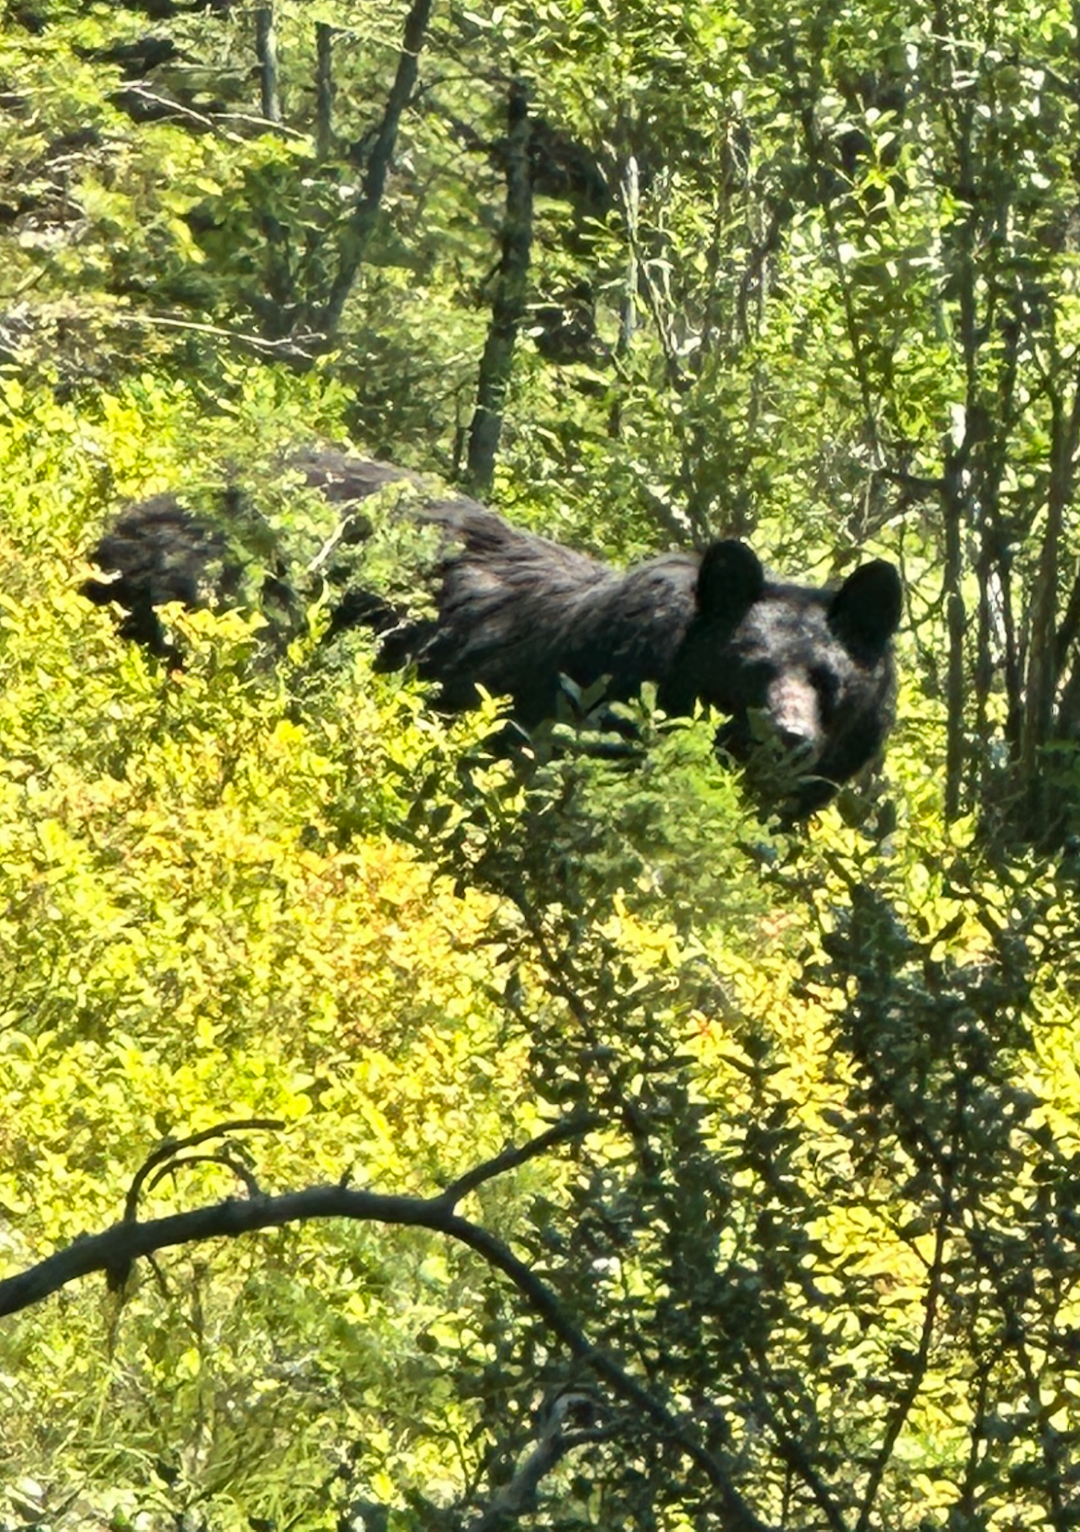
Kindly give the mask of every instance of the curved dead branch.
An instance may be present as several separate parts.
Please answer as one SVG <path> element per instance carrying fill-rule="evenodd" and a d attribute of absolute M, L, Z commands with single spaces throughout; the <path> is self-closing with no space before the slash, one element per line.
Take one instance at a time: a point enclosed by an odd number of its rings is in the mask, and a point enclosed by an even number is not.
<path fill-rule="evenodd" d="M 0 1317 L 26 1309 L 80 1278 L 99 1272 L 113 1274 L 162 1249 L 218 1238 L 235 1238 L 260 1230 L 313 1219 L 339 1218 L 421 1228 L 445 1235 L 470 1248 L 509 1280 L 528 1306 L 574 1355 L 690 1458 L 716 1488 L 724 1532 L 768 1532 L 735 1487 L 723 1461 L 701 1444 L 691 1426 L 676 1416 L 606 1352 L 597 1349 L 564 1308 L 554 1291 L 499 1239 L 455 1211 L 463 1194 L 562 1140 L 583 1135 L 599 1124 L 594 1116 L 568 1119 L 523 1147 L 502 1151 L 430 1198 L 385 1194 L 343 1186 L 318 1185 L 278 1195 L 256 1194 L 154 1219 L 123 1221 L 96 1235 L 85 1235 L 25 1271 L 0 1282 Z M 160 1164 L 166 1145 L 147 1163 Z M 174 1153 L 178 1144 L 171 1142 L 166 1152 Z"/>

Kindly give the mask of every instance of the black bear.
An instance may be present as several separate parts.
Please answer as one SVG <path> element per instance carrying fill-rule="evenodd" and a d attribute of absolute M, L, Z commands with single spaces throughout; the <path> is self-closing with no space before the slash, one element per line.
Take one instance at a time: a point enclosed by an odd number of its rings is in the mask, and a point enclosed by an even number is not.
<path fill-rule="evenodd" d="M 623 572 L 510 524 L 466 496 L 432 496 L 413 475 L 388 465 L 326 451 L 309 454 L 292 465 L 359 527 L 363 521 L 351 509 L 391 482 L 405 482 L 413 495 L 403 515 L 434 530 L 437 546 L 430 570 L 432 613 L 413 618 L 359 583 L 343 590 L 331 611 L 330 634 L 361 623 L 381 634 L 380 669 L 413 663 L 421 678 L 438 684 L 438 705 L 455 712 L 475 704 L 477 683 L 491 694 L 509 696 L 513 718 L 527 731 L 556 714 L 565 678 L 584 689 L 605 681 L 608 700 L 628 700 L 648 681 L 656 683 L 658 705 L 670 715 L 687 714 L 699 702 L 729 716 L 717 735 L 718 748 L 745 762 L 764 731 L 780 744 L 798 781 L 790 807 L 809 814 L 879 753 L 892 720 L 896 684 L 891 640 L 901 617 L 901 586 L 895 567 L 879 559 L 862 565 L 836 590 L 770 581 L 753 551 L 737 541 L 716 541 L 701 552 L 669 553 Z M 242 564 L 227 535 L 228 495 L 219 528 L 203 524 L 169 496 L 129 508 L 90 556 L 107 578 L 88 582 L 83 591 L 95 602 L 117 602 L 126 612 L 122 631 L 161 653 L 170 653 L 153 606 L 170 599 L 194 606 L 234 595 Z M 280 605 L 293 599 L 285 570 L 276 568 L 263 591 Z"/>

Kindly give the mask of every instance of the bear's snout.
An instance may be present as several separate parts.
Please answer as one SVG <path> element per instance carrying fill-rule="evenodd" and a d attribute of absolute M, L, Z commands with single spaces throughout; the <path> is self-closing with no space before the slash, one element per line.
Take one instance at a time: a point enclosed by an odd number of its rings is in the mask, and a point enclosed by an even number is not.
<path fill-rule="evenodd" d="M 817 690 L 809 678 L 803 675 L 784 674 L 772 682 L 769 688 L 766 715 L 778 740 L 788 754 L 799 757 L 799 765 L 811 765 L 820 753 L 822 741 L 822 728 Z"/>

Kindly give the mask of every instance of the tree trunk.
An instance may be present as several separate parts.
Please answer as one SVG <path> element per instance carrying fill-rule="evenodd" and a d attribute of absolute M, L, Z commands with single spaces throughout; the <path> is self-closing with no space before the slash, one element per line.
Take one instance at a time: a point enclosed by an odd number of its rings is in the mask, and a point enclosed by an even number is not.
<path fill-rule="evenodd" d="M 1042 752 L 1055 734 L 1055 705 L 1061 676 L 1063 656 L 1057 627 L 1058 593 L 1065 512 L 1072 499 L 1074 483 L 1073 464 L 1080 432 L 1080 385 L 1067 415 L 1062 403 L 1056 400 L 1051 429 L 1050 475 L 1045 530 L 1031 599 L 1030 640 L 1024 712 L 1020 738 L 1019 765 L 1027 832 L 1037 841 L 1046 839 L 1054 829 L 1057 811 Z"/>
<path fill-rule="evenodd" d="M 945 793 L 944 810 L 946 821 L 950 822 L 959 817 L 965 760 L 965 709 L 964 646 L 967 622 L 962 590 L 963 567 L 962 548 L 962 528 L 964 523 L 965 495 L 963 484 L 964 471 L 958 461 L 947 464 L 945 476 L 945 551 L 944 596 L 948 643 L 946 677 L 947 729 Z"/>
<path fill-rule="evenodd" d="M 326 22 L 316 22 L 316 47 L 317 53 L 316 76 L 316 153 L 319 161 L 325 161 L 329 156 L 332 144 L 332 125 L 334 90 L 332 67 L 332 50 L 333 28 Z"/>
<path fill-rule="evenodd" d="M 481 496 L 490 489 L 500 435 L 516 337 L 525 312 L 532 229 L 532 192 L 529 165 L 528 87 L 517 77 L 511 83 L 508 102 L 508 137 L 506 159 L 507 199 L 492 316 L 479 373 L 476 408 L 470 431 L 465 481 L 470 489 Z"/>
<path fill-rule="evenodd" d="M 614 353 L 618 359 L 625 358 L 630 352 L 636 327 L 636 304 L 639 285 L 638 250 L 640 207 L 640 178 L 638 162 L 634 155 L 630 154 L 621 179 L 621 195 L 626 228 L 627 267 L 624 286 L 620 299 L 618 336 Z M 620 392 L 617 388 L 613 393 L 606 431 L 613 440 L 620 436 L 622 427 L 622 402 Z"/>
<path fill-rule="evenodd" d="M 263 118 L 272 123 L 280 123 L 282 119 L 278 80 L 278 67 L 272 5 L 259 6 L 255 13 L 256 51 L 259 68 L 261 111 Z"/>
<path fill-rule="evenodd" d="M 348 297 L 363 259 L 367 243 L 376 222 L 402 114 L 411 96 L 418 73 L 419 55 L 425 41 L 433 0 L 413 0 L 405 25 L 403 43 L 396 75 L 369 160 L 360 197 L 354 208 L 339 247 L 338 270 L 320 320 L 325 342 L 331 341 L 336 333 Z"/>

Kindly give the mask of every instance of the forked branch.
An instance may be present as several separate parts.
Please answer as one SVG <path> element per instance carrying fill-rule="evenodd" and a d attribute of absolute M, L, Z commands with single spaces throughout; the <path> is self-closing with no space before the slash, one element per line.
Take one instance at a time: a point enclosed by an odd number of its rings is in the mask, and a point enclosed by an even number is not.
<path fill-rule="evenodd" d="M 469 1247 L 509 1280 L 527 1305 L 559 1340 L 621 1399 L 635 1408 L 666 1440 L 677 1445 L 714 1485 L 724 1532 L 768 1532 L 737 1490 L 723 1461 L 701 1443 L 695 1429 L 634 1378 L 612 1355 L 596 1348 L 564 1308 L 554 1291 L 502 1241 L 455 1211 L 456 1200 L 500 1171 L 521 1163 L 560 1140 L 584 1134 L 597 1125 L 594 1117 L 583 1117 L 557 1126 L 522 1148 L 507 1150 L 451 1183 L 446 1190 L 427 1198 L 370 1192 L 343 1185 L 319 1185 L 279 1195 L 257 1194 L 155 1219 L 138 1221 L 129 1217 L 100 1234 L 84 1236 L 25 1271 L 0 1282 L 0 1316 L 20 1312 L 80 1278 L 100 1271 L 114 1276 L 155 1251 L 215 1238 L 235 1238 L 255 1231 L 313 1219 L 340 1218 L 430 1229 Z M 140 1187 L 152 1168 L 176 1153 L 176 1142 L 157 1150 L 135 1180 Z"/>

